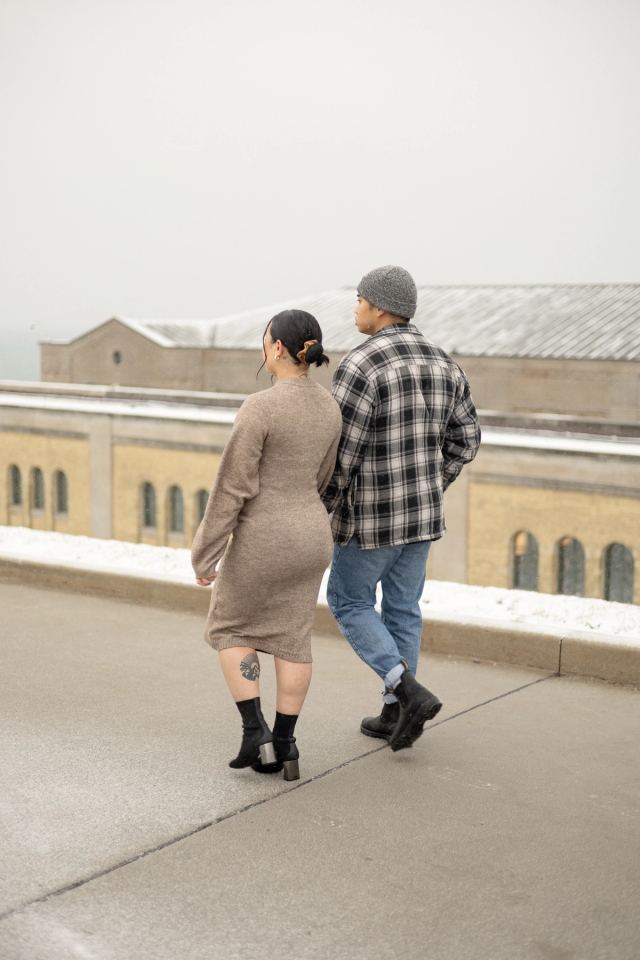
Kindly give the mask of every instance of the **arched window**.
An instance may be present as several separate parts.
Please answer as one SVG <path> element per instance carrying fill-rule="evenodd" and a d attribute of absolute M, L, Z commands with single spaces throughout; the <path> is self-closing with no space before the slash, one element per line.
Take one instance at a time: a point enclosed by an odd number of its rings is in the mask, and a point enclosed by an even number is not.
<path fill-rule="evenodd" d="M 199 524 L 201 523 L 204 517 L 208 501 L 209 494 L 207 490 L 202 489 L 198 491 L 196 496 L 197 518 Z"/>
<path fill-rule="evenodd" d="M 535 591 L 538 589 L 538 545 L 535 537 L 524 531 L 520 531 L 514 537 L 512 543 L 512 557 L 513 585 L 515 589 Z"/>
<path fill-rule="evenodd" d="M 557 589 L 558 594 L 578 596 L 584 596 L 585 555 L 583 547 L 579 541 L 570 537 L 565 537 L 558 543 L 558 566 Z"/>
<path fill-rule="evenodd" d="M 32 509 L 39 510 L 44 509 L 45 503 L 44 479 L 42 471 L 39 467 L 34 467 L 31 472 L 31 503 Z"/>
<path fill-rule="evenodd" d="M 9 469 L 10 506 L 22 506 L 22 483 L 21 472 L 18 466 L 14 464 Z"/>
<path fill-rule="evenodd" d="M 64 514 L 68 513 L 68 486 L 66 474 L 62 471 L 56 471 L 55 476 L 55 505 L 57 514 Z"/>
<path fill-rule="evenodd" d="M 156 528 L 156 497 L 154 485 L 146 481 L 143 486 L 142 491 L 142 526 L 148 528 Z"/>
<path fill-rule="evenodd" d="M 169 530 L 173 533 L 184 533 L 184 504 L 182 490 L 177 486 L 172 486 L 169 491 Z"/>
<path fill-rule="evenodd" d="M 605 549 L 604 584 L 604 596 L 606 600 L 624 603 L 633 603 L 634 585 L 634 559 L 630 550 L 625 546 L 619 543 L 612 543 Z"/>

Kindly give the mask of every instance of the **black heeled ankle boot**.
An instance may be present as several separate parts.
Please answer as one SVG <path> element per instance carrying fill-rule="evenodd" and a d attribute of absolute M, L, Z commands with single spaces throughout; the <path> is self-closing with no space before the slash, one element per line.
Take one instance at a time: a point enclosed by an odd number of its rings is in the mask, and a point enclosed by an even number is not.
<path fill-rule="evenodd" d="M 299 768 L 299 752 L 293 735 L 298 717 L 297 715 L 288 715 L 277 712 L 274 727 L 274 746 L 278 760 L 282 763 L 284 780 L 289 781 L 300 779 Z"/>
<path fill-rule="evenodd" d="M 235 769 L 248 767 L 258 761 L 268 764 L 276 761 L 272 734 L 268 727 L 261 711 L 260 697 L 237 702 L 236 705 L 242 717 L 243 731 L 243 739 L 238 756 L 233 760 L 229 762 L 229 766 Z"/>
<path fill-rule="evenodd" d="M 299 752 L 293 735 L 298 717 L 297 715 L 288 715 L 277 712 L 273 730 L 273 743 L 277 762 L 273 763 L 255 762 L 252 767 L 256 772 L 265 773 L 274 773 L 284 770 L 284 780 L 289 781 L 300 779 L 299 768 Z"/>

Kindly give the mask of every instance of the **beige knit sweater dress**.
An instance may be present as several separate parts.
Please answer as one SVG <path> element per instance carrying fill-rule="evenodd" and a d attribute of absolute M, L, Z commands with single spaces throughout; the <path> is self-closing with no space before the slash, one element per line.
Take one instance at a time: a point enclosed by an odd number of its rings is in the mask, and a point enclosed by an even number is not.
<path fill-rule="evenodd" d="M 268 390 L 251 395 L 241 406 L 225 448 L 203 520 L 193 541 L 192 562 L 197 577 L 211 577 L 219 560 L 223 558 L 213 587 L 205 638 L 215 650 L 244 645 L 295 662 L 312 662 L 310 636 L 322 576 L 331 561 L 333 544 L 328 514 L 319 497 L 332 475 L 342 427 L 341 410 L 328 392 L 309 376 L 279 380 Z"/>

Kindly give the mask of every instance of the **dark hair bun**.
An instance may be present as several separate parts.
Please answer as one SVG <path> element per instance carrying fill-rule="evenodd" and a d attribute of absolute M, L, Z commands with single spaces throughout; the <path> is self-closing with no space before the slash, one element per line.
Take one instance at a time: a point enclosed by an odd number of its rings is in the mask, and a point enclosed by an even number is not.
<path fill-rule="evenodd" d="M 270 336 L 273 343 L 280 340 L 286 348 L 293 363 L 299 366 L 303 355 L 305 364 L 314 364 L 318 367 L 329 363 L 329 356 L 324 353 L 322 346 L 322 331 L 316 318 L 308 312 L 296 309 L 287 309 L 274 316 L 265 330 L 265 337 L 270 325 Z M 318 341 L 310 344 L 304 354 L 305 344 L 309 341 Z"/>
<path fill-rule="evenodd" d="M 324 355 L 323 346 L 319 343 L 311 345 L 307 350 L 305 359 L 308 365 L 315 363 L 320 366 L 324 361 L 321 359 Z"/>

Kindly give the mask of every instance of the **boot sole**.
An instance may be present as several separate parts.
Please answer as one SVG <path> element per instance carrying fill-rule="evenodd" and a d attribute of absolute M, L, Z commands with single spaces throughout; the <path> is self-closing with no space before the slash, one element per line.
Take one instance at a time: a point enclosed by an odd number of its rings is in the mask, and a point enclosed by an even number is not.
<path fill-rule="evenodd" d="M 377 733 L 370 730 L 361 725 L 360 729 L 361 733 L 369 737 L 378 739 L 382 739 L 389 742 L 392 734 L 390 732 L 389 734 Z"/>
<path fill-rule="evenodd" d="M 390 742 L 391 749 L 395 752 L 399 750 L 411 747 L 416 740 L 422 735 L 424 724 L 435 717 L 442 707 L 442 703 L 437 698 L 433 697 L 420 706 L 408 726 L 393 743 Z"/>
<path fill-rule="evenodd" d="M 262 764 L 259 759 L 256 763 L 252 764 L 252 769 L 256 772 L 263 774 L 275 774 L 283 770 L 283 761 L 277 761 L 271 764 Z"/>
<path fill-rule="evenodd" d="M 369 730 L 367 726 L 366 728 L 363 722 L 360 725 L 360 733 L 364 733 L 365 737 L 373 737 L 377 740 L 386 740 L 387 744 L 393 735 L 393 730 L 389 733 L 376 733 L 375 734 L 373 730 Z"/>

